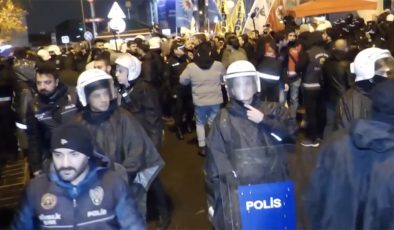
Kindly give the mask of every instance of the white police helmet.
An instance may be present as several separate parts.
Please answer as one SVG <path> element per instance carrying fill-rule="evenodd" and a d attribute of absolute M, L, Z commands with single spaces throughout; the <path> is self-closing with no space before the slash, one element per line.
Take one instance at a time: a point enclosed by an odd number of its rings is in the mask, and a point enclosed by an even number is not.
<path fill-rule="evenodd" d="M 373 47 L 374 48 L 369 48 L 365 49 L 358 53 L 353 63 L 350 64 L 351 72 L 356 75 L 356 77 L 355 81 L 357 82 L 359 81 L 372 79 L 376 74 L 375 71 L 375 64 L 378 60 L 388 58 L 393 58 L 389 50 L 382 49 Z"/>
<path fill-rule="evenodd" d="M 115 99 L 117 95 L 114 86 L 114 82 L 112 77 L 105 72 L 101 70 L 97 69 L 91 69 L 85 71 L 81 73 L 77 81 L 77 85 L 76 88 L 79 100 L 84 108 L 88 103 L 88 99 L 89 95 L 93 90 L 105 87 L 109 90 L 111 98 L 109 99 L 111 100 Z"/>
<path fill-rule="evenodd" d="M 230 65 L 227 70 L 226 75 L 224 75 L 223 79 L 225 83 L 228 93 L 231 97 L 241 101 L 250 99 L 255 93 L 260 92 L 260 79 L 259 74 L 256 70 L 253 64 L 249 62 L 244 60 L 239 60 L 241 61 L 236 61 L 231 64 Z M 245 91 L 237 87 L 243 85 L 248 81 L 252 83 L 253 91 Z M 251 81 L 247 79 L 253 80 Z"/>
<path fill-rule="evenodd" d="M 40 49 L 37 53 L 37 54 L 42 60 L 47 61 L 51 59 L 51 57 L 49 53 L 46 49 Z"/>
<path fill-rule="evenodd" d="M 115 61 L 115 63 L 119 65 L 128 69 L 128 81 L 132 81 L 138 78 L 141 72 L 141 63 L 139 59 L 132 55 L 128 53 L 123 53 L 125 54 L 121 54 Z"/>
<path fill-rule="evenodd" d="M 46 48 L 47 50 L 50 54 L 53 54 L 58 56 L 62 54 L 60 49 L 59 46 L 55 45 L 50 45 Z"/>

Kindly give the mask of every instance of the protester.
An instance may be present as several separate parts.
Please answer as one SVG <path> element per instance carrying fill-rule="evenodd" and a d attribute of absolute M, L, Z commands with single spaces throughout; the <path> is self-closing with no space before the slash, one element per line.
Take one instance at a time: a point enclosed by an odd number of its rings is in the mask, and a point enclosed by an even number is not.
<path fill-rule="evenodd" d="M 221 90 L 221 77 L 225 74 L 225 69 L 222 63 L 213 60 L 211 56 L 211 45 L 206 42 L 201 44 L 196 48 L 197 52 L 194 61 L 187 66 L 180 76 L 180 84 L 185 85 L 191 85 L 192 89 L 193 101 L 195 107 L 196 125 L 197 138 L 198 140 L 199 154 L 205 157 L 206 151 L 206 146 L 205 139 L 206 135 L 205 128 L 206 125 L 211 126 L 212 122 L 220 108 L 221 103 L 223 103 L 223 96 Z"/>

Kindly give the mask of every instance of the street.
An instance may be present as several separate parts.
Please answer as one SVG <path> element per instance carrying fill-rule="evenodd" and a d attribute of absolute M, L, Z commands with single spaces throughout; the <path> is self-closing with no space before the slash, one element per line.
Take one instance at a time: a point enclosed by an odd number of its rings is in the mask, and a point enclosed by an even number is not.
<path fill-rule="evenodd" d="M 162 150 L 162 155 L 166 163 L 166 165 L 160 175 L 167 193 L 171 200 L 172 210 L 172 221 L 169 229 L 173 230 L 182 229 L 212 229 L 207 217 L 206 193 L 205 193 L 202 166 L 204 159 L 197 154 L 197 147 L 193 140 L 197 134 L 194 133 L 185 135 L 185 140 L 180 141 L 176 138 L 175 133 L 169 131 L 167 126 L 165 131 L 164 144 Z M 292 153 L 289 158 L 289 168 L 291 177 L 295 183 L 297 206 L 297 225 L 298 229 L 303 229 L 307 228 L 307 223 L 302 202 L 302 195 L 307 187 L 311 171 L 314 166 L 316 158 L 316 150 L 312 148 L 303 148 L 299 145 L 297 145 L 295 153 Z M 2 223 L 7 222 L 9 212 L 1 212 Z M 149 221 L 149 229 L 155 229 L 155 221 Z M 0 171 L 4 171 L 5 167 L 4 165 Z M 1 230 L 5 226 L 0 225 Z M 0 193 L 0 198 L 4 195 Z"/>

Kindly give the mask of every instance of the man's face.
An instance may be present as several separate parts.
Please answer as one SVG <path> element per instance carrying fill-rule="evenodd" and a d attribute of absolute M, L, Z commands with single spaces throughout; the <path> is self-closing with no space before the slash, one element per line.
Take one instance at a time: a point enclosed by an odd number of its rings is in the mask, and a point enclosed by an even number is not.
<path fill-rule="evenodd" d="M 40 94 L 45 96 L 49 96 L 53 94 L 56 89 L 58 85 L 58 79 L 54 79 L 56 78 L 51 74 L 41 74 L 37 73 L 36 78 L 36 86 L 39 93 Z"/>
<path fill-rule="evenodd" d="M 94 67 L 95 69 L 99 69 L 107 73 L 108 74 L 110 74 L 111 70 L 111 66 L 105 64 L 107 63 L 103 60 L 95 60 L 94 63 Z"/>
<path fill-rule="evenodd" d="M 130 44 L 129 48 L 130 52 L 135 53 L 137 53 L 137 44 L 133 43 L 131 44 Z"/>
<path fill-rule="evenodd" d="M 287 39 L 290 43 L 290 41 L 295 41 L 296 39 L 296 33 L 294 32 L 292 32 L 287 35 Z"/>
<path fill-rule="evenodd" d="M 110 95 L 109 89 L 105 88 L 100 88 L 102 89 L 97 89 L 92 92 L 89 96 L 88 100 L 90 108 L 93 112 L 104 112 L 108 110 L 110 103 L 111 96 Z"/>
<path fill-rule="evenodd" d="M 95 44 L 95 48 L 103 49 L 104 47 L 104 42 L 98 42 Z"/>
<path fill-rule="evenodd" d="M 242 101 L 247 101 L 252 99 L 257 90 L 256 87 L 255 83 L 254 76 L 247 76 L 245 77 L 238 77 L 233 79 L 232 82 L 233 80 L 231 91 L 232 96 L 237 100 Z"/>
<path fill-rule="evenodd" d="M 86 155 L 80 152 L 67 148 L 58 148 L 53 150 L 52 155 L 54 165 L 57 172 L 61 179 L 68 182 L 72 182 L 78 178 L 87 168 L 88 163 L 89 159 Z"/>
<path fill-rule="evenodd" d="M 129 84 L 128 81 L 128 72 L 129 72 L 127 68 L 120 65 L 117 65 L 116 68 L 116 77 L 119 84 L 123 85 L 127 85 Z"/>

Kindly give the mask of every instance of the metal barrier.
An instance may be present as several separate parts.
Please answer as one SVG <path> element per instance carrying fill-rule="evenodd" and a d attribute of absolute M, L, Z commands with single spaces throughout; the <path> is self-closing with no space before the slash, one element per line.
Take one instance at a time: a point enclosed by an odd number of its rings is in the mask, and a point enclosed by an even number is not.
<path fill-rule="evenodd" d="M 9 163 L 0 168 L 0 209 L 16 208 L 19 203 L 21 196 L 26 184 L 29 180 L 29 173 L 27 161 L 25 159 L 21 159 L 15 162 Z"/>

